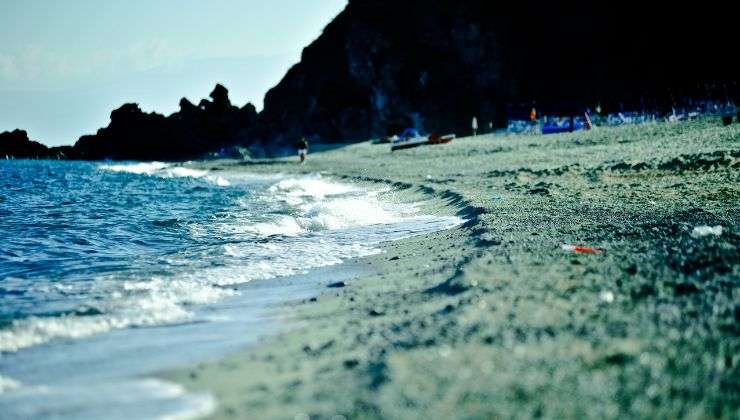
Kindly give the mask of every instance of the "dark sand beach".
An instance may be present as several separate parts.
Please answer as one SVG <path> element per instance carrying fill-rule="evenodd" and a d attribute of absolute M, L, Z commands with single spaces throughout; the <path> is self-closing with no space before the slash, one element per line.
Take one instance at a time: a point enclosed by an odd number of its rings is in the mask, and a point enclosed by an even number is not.
<path fill-rule="evenodd" d="M 740 126 L 723 127 L 716 119 L 693 122 L 646 124 L 550 136 L 482 136 L 457 139 L 451 145 L 431 146 L 390 153 L 388 146 L 367 142 L 309 155 L 306 165 L 296 165 L 297 158 L 262 161 L 197 163 L 214 170 L 247 172 L 320 173 L 333 179 L 391 186 L 401 200 L 424 202 L 424 213 L 462 216 L 468 221 L 459 228 L 386 244 L 384 253 L 355 261 L 368 267 L 370 274 L 344 281 L 311 298 L 273 308 L 295 323 L 293 328 L 224 359 L 165 374 L 192 390 L 213 393 L 218 403 L 213 418 L 505 418 L 518 417 L 575 418 L 736 418 L 740 413 L 740 289 Z M 592 247 L 596 253 L 573 252 L 573 246 Z"/>

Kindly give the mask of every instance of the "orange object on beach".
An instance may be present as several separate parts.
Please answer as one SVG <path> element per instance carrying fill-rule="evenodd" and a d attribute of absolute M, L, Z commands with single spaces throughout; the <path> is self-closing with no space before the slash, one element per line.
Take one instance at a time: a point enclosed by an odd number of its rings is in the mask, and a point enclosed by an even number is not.
<path fill-rule="evenodd" d="M 577 253 L 594 254 L 601 254 L 602 252 L 600 249 L 591 247 L 572 245 L 562 245 L 562 249 L 573 252 Z"/>

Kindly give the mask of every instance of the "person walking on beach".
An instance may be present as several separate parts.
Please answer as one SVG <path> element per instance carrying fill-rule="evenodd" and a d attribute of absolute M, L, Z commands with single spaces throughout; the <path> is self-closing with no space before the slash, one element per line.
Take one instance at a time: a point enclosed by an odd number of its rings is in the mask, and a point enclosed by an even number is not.
<path fill-rule="evenodd" d="M 472 130 L 474 138 L 476 135 L 477 137 L 478 123 L 477 118 L 475 117 L 473 117 L 472 124 Z"/>
<path fill-rule="evenodd" d="M 308 146 L 309 148 L 308 142 L 305 137 L 303 137 L 297 142 L 296 146 L 298 151 L 298 154 L 300 159 L 300 163 L 304 163 L 305 162 L 308 151 Z"/>

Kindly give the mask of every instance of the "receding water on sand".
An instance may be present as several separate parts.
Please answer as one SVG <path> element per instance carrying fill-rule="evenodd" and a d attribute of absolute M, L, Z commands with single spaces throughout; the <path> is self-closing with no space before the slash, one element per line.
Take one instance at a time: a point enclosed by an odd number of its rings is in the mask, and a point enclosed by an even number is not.
<path fill-rule="evenodd" d="M 237 287 L 235 295 L 219 302 L 192 309 L 195 321 L 152 327 L 116 330 L 84 339 L 52 342 L 0 357 L 0 369 L 17 384 L 0 395 L 0 402 L 5 408 L 0 418 L 136 418 L 189 418 L 208 412 L 216 402 L 207 394 L 188 394 L 178 385 L 146 377 L 156 372 L 216 359 L 289 327 L 290 321 L 274 310 L 275 306 L 287 301 L 315 296 L 329 282 L 346 280 L 363 274 L 362 266 L 351 263 L 315 269 L 306 274 L 251 282 Z"/>
<path fill-rule="evenodd" d="M 166 415 L 198 415 L 214 405 L 208 395 L 190 395 L 171 384 L 144 378 L 157 371 L 215 358 L 278 330 L 282 324 L 268 309 L 275 304 L 316 294 L 328 282 L 346 279 L 358 274 L 356 265 L 338 263 L 379 252 L 378 243 L 453 227 L 462 222 L 459 218 L 422 216 L 413 204 L 394 201 L 392 192 L 339 183 L 317 175 L 297 177 L 232 174 L 193 169 L 161 163 L 103 164 L 16 161 L 2 163 L 4 198 L 0 205 L 2 231 L 8 233 L 0 241 L 0 365 L 2 417 L 115 418 L 145 418 Z"/>

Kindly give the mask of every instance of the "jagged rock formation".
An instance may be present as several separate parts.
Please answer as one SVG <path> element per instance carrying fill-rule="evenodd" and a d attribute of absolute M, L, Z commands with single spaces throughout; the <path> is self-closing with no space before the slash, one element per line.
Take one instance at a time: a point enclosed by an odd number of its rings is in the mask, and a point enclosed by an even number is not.
<path fill-rule="evenodd" d="M 111 113 L 111 121 L 109 125 L 98 130 L 96 134 L 83 136 L 72 146 L 48 148 L 40 143 L 29 141 L 25 131 L 17 130 L 13 132 L 0 134 L 0 157 L 29 158 L 52 158 L 86 160 L 160 160 L 171 161 L 204 158 L 215 151 L 225 155 L 233 146 L 249 143 L 250 135 L 257 121 L 257 111 L 251 103 L 241 108 L 232 105 L 226 88 L 218 84 L 210 95 L 211 100 L 203 99 L 197 107 L 185 98 L 180 100 L 180 110 L 167 117 L 157 113 L 145 113 L 134 103 L 125 104 Z"/>
<path fill-rule="evenodd" d="M 111 113 L 111 121 L 109 126 L 100 129 L 96 134 L 81 137 L 74 147 L 74 158 L 90 160 L 110 159 L 119 160 L 180 160 L 204 157 L 209 153 L 218 151 L 247 141 L 247 135 L 257 121 L 257 111 L 251 103 L 241 108 L 232 105 L 226 88 L 218 84 L 210 95 L 211 100 L 204 99 L 196 106 L 184 98 L 180 101 L 180 110 L 168 117 L 155 113 L 145 113 L 135 104 L 126 104 Z"/>
<path fill-rule="evenodd" d="M 487 0 L 409 0 L 401 2 L 386 0 L 351 0 L 346 9 L 327 26 L 320 37 L 303 51 L 301 62 L 293 67 L 281 82 L 266 95 L 264 111 L 260 115 L 260 136 L 271 144 L 285 144 L 302 135 L 337 142 L 362 140 L 395 132 L 409 125 L 427 131 L 453 131 L 468 133 L 474 114 L 486 129 L 489 122 L 502 127 L 513 108 L 535 102 L 539 108 L 570 112 L 601 102 L 605 111 L 619 106 L 665 108 L 684 95 L 727 95 L 737 84 L 717 83 L 713 90 L 696 84 L 701 81 L 737 81 L 738 67 L 730 52 L 736 49 L 732 18 L 722 6 L 678 6 L 667 1 L 649 2 L 625 1 L 608 6 L 593 1 L 557 2 L 494 2 Z"/>
<path fill-rule="evenodd" d="M 8 131 L 0 133 L 0 158 L 33 159 L 44 159 L 54 157 L 54 154 L 44 145 L 38 142 L 29 139 L 27 131 L 17 129 L 13 131 Z"/>

